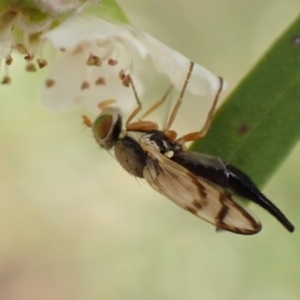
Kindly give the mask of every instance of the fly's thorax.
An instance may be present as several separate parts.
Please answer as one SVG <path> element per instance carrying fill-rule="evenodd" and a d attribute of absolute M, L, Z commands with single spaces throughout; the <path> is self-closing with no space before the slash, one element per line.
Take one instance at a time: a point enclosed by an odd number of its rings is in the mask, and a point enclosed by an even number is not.
<path fill-rule="evenodd" d="M 145 149 L 151 147 L 155 151 L 160 153 L 166 156 L 171 155 L 171 157 L 178 147 L 176 144 L 170 142 L 168 138 L 164 135 L 163 131 L 154 130 L 154 131 L 142 132 L 144 131 L 124 131 L 120 134 L 118 139 L 115 144 L 115 155 L 117 159 L 126 171 L 133 175 L 137 177 L 143 177 L 143 172 L 146 165 L 147 165 L 148 153 Z"/>
<path fill-rule="evenodd" d="M 146 133 L 140 138 L 140 142 L 142 145 L 149 146 L 155 150 L 156 151 L 170 158 L 174 155 L 175 152 L 183 150 L 181 146 L 169 140 L 166 136 L 163 131 L 156 130 L 148 133 Z"/>
<path fill-rule="evenodd" d="M 92 126 L 92 130 L 95 138 L 98 144 L 103 148 L 107 150 L 111 149 L 115 144 L 119 138 L 122 128 L 122 118 L 121 113 L 119 109 L 115 107 L 110 107 L 103 110 L 99 116 L 94 121 Z"/>
<path fill-rule="evenodd" d="M 144 132 L 134 131 L 123 131 L 120 135 L 117 141 L 114 146 L 115 154 L 116 158 L 125 170 L 129 173 L 137 177 L 143 178 L 143 170 L 147 163 L 147 154 L 142 148 L 140 144 L 141 137 L 146 134 Z"/>

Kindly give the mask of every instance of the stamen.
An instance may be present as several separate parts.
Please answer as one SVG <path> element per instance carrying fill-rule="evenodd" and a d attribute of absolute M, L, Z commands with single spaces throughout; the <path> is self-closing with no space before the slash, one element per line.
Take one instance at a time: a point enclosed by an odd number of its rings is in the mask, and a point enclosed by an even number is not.
<path fill-rule="evenodd" d="M 34 63 L 28 63 L 26 67 L 26 71 L 31 72 L 36 72 L 37 71 L 36 66 Z"/>
<path fill-rule="evenodd" d="M 126 77 L 125 73 L 123 69 L 121 69 L 119 73 L 119 78 L 120 80 L 124 80 L 125 76 Z"/>
<path fill-rule="evenodd" d="M 95 81 L 95 85 L 106 85 L 106 82 L 104 77 L 100 77 Z"/>
<path fill-rule="evenodd" d="M 128 74 L 127 77 L 126 75 L 124 79 L 122 79 L 122 83 L 125 87 L 129 87 L 130 85 L 130 78 Z"/>
<path fill-rule="evenodd" d="M 94 82 L 93 74 L 94 69 L 92 68 L 85 68 L 85 73 L 83 77 L 84 77 L 81 85 L 81 90 L 86 90 L 84 89 L 90 88 L 90 83 Z"/>
<path fill-rule="evenodd" d="M 89 82 L 85 81 L 83 83 L 82 81 L 81 90 L 83 90 L 89 88 L 90 86 Z"/>
<path fill-rule="evenodd" d="M 130 75 L 126 75 L 124 70 L 122 68 L 119 73 L 119 78 L 122 82 L 123 86 L 128 87 L 130 86 Z"/>
<path fill-rule="evenodd" d="M 132 73 L 133 65 L 132 55 L 130 55 L 129 57 L 128 55 L 128 60 L 126 66 L 125 65 L 124 70 L 128 73 Z"/>
<path fill-rule="evenodd" d="M 2 81 L 1 84 L 9 84 L 11 82 L 11 78 L 8 76 L 4 76 Z"/>
<path fill-rule="evenodd" d="M 37 61 L 37 65 L 38 63 L 39 68 L 41 68 L 45 67 L 48 63 L 43 57 L 45 41 L 41 41 L 39 44 L 38 50 L 36 51 L 38 56 Z"/>
<path fill-rule="evenodd" d="M 121 50 L 120 50 L 122 43 L 119 42 L 118 39 L 111 39 L 111 43 L 113 44 L 113 50 L 110 57 L 107 62 L 109 66 L 114 66 L 120 62 L 118 60 L 121 56 Z"/>
<path fill-rule="evenodd" d="M 27 61 L 32 61 L 34 57 L 34 55 L 33 54 L 29 54 L 29 53 L 23 58 Z"/>
<path fill-rule="evenodd" d="M 88 59 L 87 61 L 87 65 L 90 66 L 100 66 L 102 65 L 102 61 L 101 61 L 100 57 L 96 56 L 97 55 L 90 54 Z"/>
<path fill-rule="evenodd" d="M 37 61 L 39 68 L 43 68 L 43 67 L 47 66 L 48 62 L 44 59 L 37 59 Z"/>
<path fill-rule="evenodd" d="M 130 76 L 125 74 L 125 72 L 122 68 L 119 73 L 119 78 L 122 82 L 123 86 L 128 87 L 130 86 Z"/>
<path fill-rule="evenodd" d="M 9 75 L 9 65 L 6 63 L 3 68 L 3 65 L 2 68 L 4 69 L 4 73 L 3 78 L 1 82 L 1 84 L 9 84 L 11 81 L 11 77 Z M 1 63 L 3 61 L 1 60 L 0 60 Z"/>
<path fill-rule="evenodd" d="M 75 55 L 81 53 L 83 50 L 83 46 L 81 45 L 79 45 L 71 52 Z"/>
<path fill-rule="evenodd" d="M 6 56 L 5 64 L 6 62 L 6 65 L 11 65 L 11 64 L 13 60 L 13 59 L 10 54 L 7 58 Z"/>
<path fill-rule="evenodd" d="M 110 66 L 114 66 L 118 64 L 118 61 L 114 59 L 110 58 L 109 60 L 108 58 L 108 63 Z"/>
<path fill-rule="evenodd" d="M 103 62 L 112 56 L 113 52 L 115 47 L 114 44 L 108 41 L 104 43 L 97 42 L 97 45 L 98 47 L 103 49 L 104 51 L 104 52 L 100 57 L 101 61 Z"/>
<path fill-rule="evenodd" d="M 124 71 L 125 69 L 126 73 L 132 73 L 133 65 L 133 59 L 132 52 L 133 51 L 127 50 L 131 48 L 126 44 L 125 40 L 123 43 L 123 46 L 127 55 L 127 62 L 125 68 L 124 66 Z"/>
<path fill-rule="evenodd" d="M 45 82 L 46 87 L 49 88 L 55 85 L 55 80 L 51 79 L 47 79 Z"/>
<path fill-rule="evenodd" d="M 29 35 L 28 35 L 24 33 L 23 38 L 23 44 L 26 50 L 27 55 L 23 58 L 27 61 L 29 61 L 33 60 L 34 56 L 32 52 L 31 54 L 30 48 Z"/>
<path fill-rule="evenodd" d="M 28 53 L 26 48 L 24 44 L 19 43 L 17 44 L 16 45 L 16 49 L 22 54 L 27 54 Z"/>

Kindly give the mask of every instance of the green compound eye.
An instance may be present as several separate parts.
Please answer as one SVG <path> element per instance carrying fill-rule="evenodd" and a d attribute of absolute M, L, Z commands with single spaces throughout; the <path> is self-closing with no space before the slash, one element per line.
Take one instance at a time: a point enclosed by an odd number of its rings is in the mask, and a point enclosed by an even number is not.
<path fill-rule="evenodd" d="M 106 114 L 101 116 L 96 120 L 95 121 L 93 125 L 93 130 L 94 134 L 97 139 L 101 140 L 105 139 L 107 135 L 110 131 L 112 126 L 113 120 L 113 119 L 112 115 L 108 114 Z"/>
<path fill-rule="evenodd" d="M 84 122 L 87 126 L 92 127 L 93 134 L 98 144 L 103 148 L 107 150 L 113 148 L 115 144 L 118 140 L 120 134 L 122 130 L 122 119 L 120 109 L 113 107 L 109 107 L 104 109 L 91 125 L 88 125 L 92 122 L 84 120 Z"/>

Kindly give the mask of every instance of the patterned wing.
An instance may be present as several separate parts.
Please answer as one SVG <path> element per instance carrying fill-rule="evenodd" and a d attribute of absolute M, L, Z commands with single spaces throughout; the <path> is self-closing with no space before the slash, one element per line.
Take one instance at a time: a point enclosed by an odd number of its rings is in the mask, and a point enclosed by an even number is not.
<path fill-rule="evenodd" d="M 160 153 L 156 151 L 151 147 L 143 145 L 144 150 L 148 152 L 147 164 L 143 171 L 143 176 L 153 188 L 183 208 L 189 211 L 195 215 L 214 225 L 219 229 L 230 231 L 235 233 L 248 235 L 258 233 L 261 229 L 261 224 L 252 214 L 249 210 L 236 200 L 232 196 L 228 191 L 205 179 L 194 174 L 179 164 L 169 159 Z"/>

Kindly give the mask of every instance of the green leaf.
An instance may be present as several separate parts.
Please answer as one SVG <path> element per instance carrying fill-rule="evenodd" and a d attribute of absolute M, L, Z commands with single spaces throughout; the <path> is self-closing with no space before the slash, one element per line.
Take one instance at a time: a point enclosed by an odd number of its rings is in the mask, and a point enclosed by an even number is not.
<path fill-rule="evenodd" d="M 95 16 L 104 18 L 108 20 L 114 21 L 118 21 L 120 22 L 129 24 L 130 22 L 126 15 L 125 14 L 122 9 L 115 0 L 101 0 L 96 3 L 92 5 L 92 4 L 88 5 L 84 10 L 84 12 L 88 13 L 89 15 L 93 15 Z"/>
<path fill-rule="evenodd" d="M 221 157 L 250 175 L 256 184 L 263 186 L 289 154 L 300 138 L 300 16 L 279 38 L 238 86 L 228 98 L 216 113 L 211 127 L 207 135 L 204 139 L 195 142 L 191 145 L 190 150 L 201 152 Z"/>

